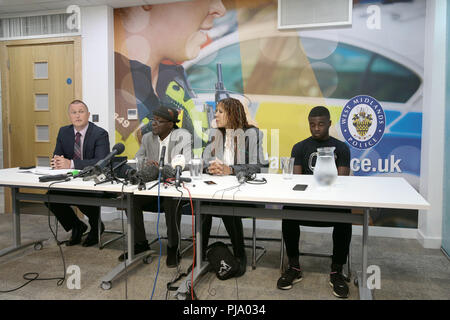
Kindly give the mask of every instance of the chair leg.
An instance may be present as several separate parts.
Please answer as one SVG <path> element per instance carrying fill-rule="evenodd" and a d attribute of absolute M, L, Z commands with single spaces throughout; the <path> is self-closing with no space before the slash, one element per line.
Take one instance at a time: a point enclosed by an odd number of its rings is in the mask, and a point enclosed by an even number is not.
<path fill-rule="evenodd" d="M 107 246 L 109 244 L 115 241 L 120 239 L 126 235 L 127 234 L 121 231 L 123 230 L 110 230 L 106 229 L 106 225 L 105 227 L 104 234 L 117 234 L 118 236 L 103 243 L 102 241 L 102 237 L 101 228 L 102 222 L 101 217 L 101 213 L 100 213 L 98 221 L 98 247 L 100 250 Z"/>
<path fill-rule="evenodd" d="M 56 241 L 60 241 L 58 239 L 58 221 L 55 215 L 54 219 L 55 217 L 55 235 Z"/>
<path fill-rule="evenodd" d="M 347 261 L 347 281 L 350 282 L 352 274 L 351 269 L 351 265 L 352 261 L 351 256 L 351 243 L 350 241 L 349 250 Z"/>
<path fill-rule="evenodd" d="M 284 240 L 282 236 L 281 238 L 280 245 L 281 243 L 280 252 L 280 271 L 281 275 L 283 273 L 284 261 Z"/>
<path fill-rule="evenodd" d="M 99 214 L 98 223 L 98 248 L 101 249 L 102 249 L 101 234 L 101 226 L 102 222 L 101 217 L 101 213 Z"/>

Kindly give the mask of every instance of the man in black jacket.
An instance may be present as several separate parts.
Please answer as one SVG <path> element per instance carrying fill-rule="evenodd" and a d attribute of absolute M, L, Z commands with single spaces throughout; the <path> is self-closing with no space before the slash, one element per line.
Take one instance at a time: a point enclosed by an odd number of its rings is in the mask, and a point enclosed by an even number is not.
<path fill-rule="evenodd" d="M 51 162 L 52 169 L 81 169 L 93 165 L 108 155 L 110 148 L 108 132 L 89 121 L 90 114 L 85 103 L 80 100 L 74 100 L 69 105 L 69 116 L 72 124 L 67 126 L 61 127 L 58 134 L 56 145 Z M 69 204 L 55 203 L 50 203 L 46 204 L 56 217 L 66 231 L 72 230 L 72 234 L 70 239 L 67 243 L 68 246 L 79 244 L 83 233 L 87 230 L 88 226 L 78 218 Z M 86 239 L 83 243 L 83 246 L 91 246 L 98 243 L 98 223 L 100 211 L 100 206 L 76 205 L 89 219 L 91 229 Z M 51 194 L 65 194 L 64 192 L 58 191 L 51 191 Z M 105 229 L 102 222 L 101 233 Z"/>

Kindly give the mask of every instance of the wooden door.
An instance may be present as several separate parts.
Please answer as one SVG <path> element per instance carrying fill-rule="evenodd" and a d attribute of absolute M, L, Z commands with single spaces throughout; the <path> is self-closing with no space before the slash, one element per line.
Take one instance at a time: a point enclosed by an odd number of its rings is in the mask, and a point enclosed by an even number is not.
<path fill-rule="evenodd" d="M 4 146 L 4 167 L 34 166 L 48 166 L 56 143 L 56 138 L 60 127 L 69 124 L 68 111 L 68 105 L 72 100 L 81 98 L 81 87 L 79 62 L 81 59 L 79 39 L 75 38 L 59 38 L 22 41 L 11 41 L 4 44 L 2 52 L 6 63 L 6 90 L 2 92 L 7 92 L 6 103 L 3 108 L 4 114 L 3 128 Z M 5 192 L 5 212 L 10 208 L 7 192 Z"/>

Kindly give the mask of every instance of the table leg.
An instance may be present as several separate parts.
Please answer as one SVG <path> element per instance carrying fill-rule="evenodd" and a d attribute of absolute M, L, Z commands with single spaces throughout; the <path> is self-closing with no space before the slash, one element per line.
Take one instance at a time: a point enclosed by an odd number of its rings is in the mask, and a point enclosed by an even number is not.
<path fill-rule="evenodd" d="M 17 195 L 20 189 L 16 188 L 11 188 L 12 198 L 13 220 L 13 246 L 0 250 L 0 257 L 4 256 L 8 254 L 29 246 L 34 245 L 35 249 L 39 249 L 42 248 L 42 242 L 48 239 L 41 239 L 33 241 L 29 241 L 22 244 L 21 241 L 20 215 L 20 200 L 17 199 Z"/>
<path fill-rule="evenodd" d="M 361 300 L 372 300 L 372 294 L 371 290 L 367 286 L 367 271 L 368 249 L 367 245 L 368 239 L 368 229 L 370 209 L 364 209 L 364 221 L 363 225 L 362 244 L 362 269 L 361 273 L 359 277 L 359 291 Z"/>
<path fill-rule="evenodd" d="M 189 294 L 191 285 L 191 280 L 195 284 L 198 279 L 206 270 L 208 266 L 208 262 L 203 261 L 202 252 L 201 227 L 201 201 L 196 200 L 195 203 L 195 227 L 196 235 L 195 239 L 196 243 L 196 263 L 195 267 L 193 271 L 193 278 L 191 274 L 187 275 L 184 281 L 180 285 L 175 295 L 179 300 L 185 300 Z"/>
<path fill-rule="evenodd" d="M 127 209 L 129 213 L 127 218 L 128 236 L 128 262 L 130 263 L 134 258 L 134 218 L 135 220 L 134 213 L 134 207 L 132 199 L 132 195 L 128 194 L 127 197 Z"/>
<path fill-rule="evenodd" d="M 148 263 L 148 259 L 150 256 L 155 254 L 155 250 L 151 250 L 135 255 L 134 250 L 134 202 L 132 194 L 127 194 L 127 202 L 126 206 L 128 214 L 127 217 L 128 241 L 128 259 L 118 265 L 105 276 L 101 280 L 101 287 L 105 290 L 109 290 L 113 284 L 111 282 L 120 276 L 126 269 L 139 262 Z"/>

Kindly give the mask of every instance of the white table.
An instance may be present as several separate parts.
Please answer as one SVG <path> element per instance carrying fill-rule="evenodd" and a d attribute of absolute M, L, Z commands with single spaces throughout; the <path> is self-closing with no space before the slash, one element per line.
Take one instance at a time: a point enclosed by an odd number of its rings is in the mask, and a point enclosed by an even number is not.
<path fill-rule="evenodd" d="M 35 245 L 35 248 L 39 248 L 46 239 L 39 239 L 25 243 L 21 243 L 20 220 L 20 201 L 25 200 L 74 204 L 107 206 L 118 208 L 125 208 L 128 213 L 133 212 L 133 200 L 134 196 L 133 192 L 137 189 L 137 186 L 123 186 L 117 183 L 111 184 L 110 182 L 97 185 L 92 181 L 83 181 L 80 177 L 66 182 L 39 182 L 39 176 L 31 173 L 25 173 L 17 168 L 0 169 L 0 186 L 9 187 L 12 192 L 13 226 L 13 245 L 0 251 L 0 257 L 30 245 Z M 122 274 L 125 268 L 135 264 L 140 261 L 147 262 L 148 257 L 154 253 L 153 251 L 148 251 L 135 256 L 134 251 L 134 214 L 128 214 L 127 224 L 128 246 L 128 259 L 117 266 L 110 272 L 102 278 L 101 283 L 102 288 L 109 289 L 113 280 Z M 19 188 L 32 188 L 48 190 L 68 191 L 67 195 L 56 195 L 38 194 L 27 192 L 21 192 Z M 75 195 L 70 196 L 70 192 L 86 192 L 86 197 Z M 111 197 L 103 197 L 106 192 Z"/>
<path fill-rule="evenodd" d="M 196 248 L 197 256 L 194 274 L 195 279 L 203 273 L 207 265 L 201 256 L 200 214 L 223 215 L 233 215 L 247 217 L 287 219 L 354 223 L 363 225 L 362 246 L 362 271 L 358 273 L 359 294 L 361 299 L 372 299 L 371 291 L 367 287 L 367 248 L 369 216 L 370 210 L 381 208 L 426 210 L 430 208 L 430 204 L 403 178 L 395 177 L 375 177 L 339 176 L 333 186 L 325 188 L 317 186 L 312 175 L 295 175 L 291 180 L 284 180 L 280 174 L 258 174 L 258 179 L 265 177 L 268 183 L 261 185 L 245 184 L 230 190 L 226 189 L 239 185 L 235 176 L 215 176 L 203 175 L 202 179 L 185 184 L 190 191 L 193 200 L 196 204 Z M 287 210 L 239 207 L 239 203 L 264 204 L 280 204 L 292 206 L 298 206 L 300 210 Z M 330 208 L 349 209 L 363 209 L 364 215 L 339 213 L 326 211 Z M 160 196 L 180 197 L 180 193 L 174 187 L 160 188 Z M 135 195 L 148 195 L 155 196 L 158 192 L 156 187 L 150 190 L 135 191 Z M 184 296 L 188 291 L 189 276 L 177 292 Z M 291 189 L 297 184 L 305 184 L 309 187 L 304 191 L 295 191 Z M 301 207 L 322 207 L 324 211 L 313 211 L 301 210 Z M 217 206 L 210 202 L 225 202 L 231 204 L 235 202 L 236 206 Z M 212 185 L 206 185 L 203 180 L 212 180 L 218 184 Z M 188 191 L 181 189 L 184 193 L 182 198 L 189 199 Z M 208 205 L 201 205 L 202 201 L 208 201 Z"/>

